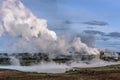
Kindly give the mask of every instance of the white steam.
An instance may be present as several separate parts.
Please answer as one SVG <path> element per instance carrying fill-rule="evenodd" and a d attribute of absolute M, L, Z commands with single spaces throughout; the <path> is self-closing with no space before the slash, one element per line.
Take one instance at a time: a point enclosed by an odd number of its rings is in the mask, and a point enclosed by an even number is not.
<path fill-rule="evenodd" d="M 10 59 L 11 65 L 13 65 L 20 66 L 20 62 L 19 59 L 18 59 L 13 56 L 11 56 Z"/>
<path fill-rule="evenodd" d="M 44 35 L 49 38 L 55 40 L 57 39 L 56 34 L 54 32 L 47 29 L 47 25 L 46 20 L 42 19 L 38 19 L 37 17 L 33 15 L 31 11 L 30 11 L 26 8 L 24 6 L 20 1 L 21 0 L 7 0 L 5 1 L 4 1 L 1 7 L 1 13 L 3 22 L 3 26 L 4 26 L 6 32 L 7 32 L 12 36 L 14 37 L 21 36 L 21 37 L 26 39 L 29 40 L 34 37 L 37 37 L 41 36 L 39 37 L 44 38 Z"/>
<path fill-rule="evenodd" d="M 115 65 L 120 64 L 116 62 L 112 62 L 98 61 L 100 62 L 96 61 L 98 62 L 93 62 L 90 64 L 89 65 L 82 62 L 79 63 L 79 64 L 75 62 L 73 62 L 73 63 L 69 65 L 63 64 L 58 64 L 53 62 L 47 63 L 41 63 L 40 65 L 28 66 L 0 66 L 0 68 L 5 69 L 9 69 L 22 71 L 27 72 L 31 72 L 46 73 L 63 73 L 70 70 L 71 69 L 75 70 L 73 69 L 77 67 L 81 68 L 96 67 L 106 66 L 111 65 Z"/>
<path fill-rule="evenodd" d="M 75 50 L 75 51 L 86 54 L 95 54 L 93 55 L 99 54 L 99 52 L 96 48 L 92 48 L 88 47 L 85 43 L 82 43 L 80 37 L 76 38 L 75 38 L 72 44 L 72 46 Z"/>
<path fill-rule="evenodd" d="M 11 45 L 10 48 L 11 52 L 16 52 L 20 50 L 23 52 L 31 52 L 29 53 L 36 52 L 53 53 L 60 53 L 65 54 L 69 53 L 68 50 L 70 47 L 74 48 L 76 52 L 84 53 L 89 54 L 97 54 L 100 52 L 97 49 L 88 47 L 84 42 L 83 44 L 80 38 L 75 38 L 73 42 L 74 43 L 69 43 L 66 39 L 65 37 L 57 37 L 55 32 L 48 29 L 47 26 L 47 21 L 44 19 L 40 19 L 35 16 L 31 11 L 24 6 L 20 0 L 4 0 L 2 4 L 0 10 L 0 14 L 2 18 L 2 22 L 0 26 L 0 36 L 5 33 L 6 33 L 10 36 L 14 38 L 18 39 L 18 41 Z"/>
<path fill-rule="evenodd" d="M 73 40 L 73 42 L 69 42 L 65 37 L 66 36 L 58 37 L 54 31 L 48 29 L 47 26 L 47 21 L 44 19 L 40 19 L 35 16 L 31 11 L 24 6 L 20 0 L 4 0 L 2 4 L 0 6 L 0 16 L 2 19 L 0 20 L 2 20 L 0 24 L 0 37 L 4 34 L 6 34 L 10 36 L 12 38 L 14 38 L 18 41 L 16 41 L 9 46 L 7 46 L 11 51 L 12 52 L 17 52 L 19 51 L 32 53 L 37 52 L 41 52 L 53 54 L 59 55 L 57 54 L 63 54 L 68 55 L 66 54 L 71 54 L 69 50 L 72 49 L 73 53 L 72 56 L 75 52 L 79 52 L 80 54 L 97 55 L 99 54 L 99 50 L 95 48 L 87 47 L 89 46 L 82 42 L 80 37 L 75 37 Z M 66 68 L 71 69 L 69 68 L 76 67 L 91 67 L 104 66 L 110 63 L 108 63 L 97 61 L 99 62 L 94 62 L 90 64 L 89 65 L 82 62 L 80 63 L 72 62 L 69 66 L 65 64 L 59 64 L 51 62 L 49 63 L 43 63 L 39 65 L 32 66 L 26 67 L 18 66 L 20 65 L 19 60 L 14 57 L 11 57 L 11 63 L 14 65 L 18 65 L 16 66 L 0 66 L 0 68 L 17 69 L 15 70 L 27 71 L 44 72 L 62 72 L 66 71 Z M 112 64 L 111 62 L 110 64 Z M 56 68 L 56 71 L 55 70 Z"/>
<path fill-rule="evenodd" d="M 0 14 L 2 18 L 2 22 L 3 22 L 0 26 L 0 36 L 1 36 L 3 32 L 3 26 L 5 30 L 4 31 L 10 35 L 10 36 L 14 37 L 18 37 L 21 39 L 17 42 L 18 43 L 13 45 L 15 45 L 14 49 L 16 47 L 20 47 L 24 49 L 26 46 L 28 49 L 33 47 L 29 47 L 27 45 L 23 45 L 24 44 L 28 44 L 30 42 L 36 44 L 34 45 L 38 45 L 35 47 L 39 47 L 42 51 L 43 50 L 47 49 L 47 46 L 52 44 L 50 43 L 58 39 L 57 38 L 57 37 L 55 32 L 48 29 L 47 26 L 47 21 L 44 19 L 39 19 L 35 16 L 34 16 L 32 12 L 25 7 L 21 2 L 20 0 L 4 0 L 2 4 L 0 10 Z M 21 43 L 22 41 L 22 44 Z"/>
<path fill-rule="evenodd" d="M 3 32 L 3 28 L 0 24 L 0 38 L 2 36 Z"/>

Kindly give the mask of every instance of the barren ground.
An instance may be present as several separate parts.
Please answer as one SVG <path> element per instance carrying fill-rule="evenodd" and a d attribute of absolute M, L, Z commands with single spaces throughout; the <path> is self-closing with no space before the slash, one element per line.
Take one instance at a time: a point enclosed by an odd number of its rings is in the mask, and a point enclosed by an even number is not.
<path fill-rule="evenodd" d="M 120 65 L 118 65 L 114 66 L 101 67 L 97 68 L 76 68 L 75 70 L 71 70 L 65 73 L 53 74 L 42 73 L 30 72 L 24 72 L 13 70 L 0 69 L 0 80 L 120 80 Z"/>

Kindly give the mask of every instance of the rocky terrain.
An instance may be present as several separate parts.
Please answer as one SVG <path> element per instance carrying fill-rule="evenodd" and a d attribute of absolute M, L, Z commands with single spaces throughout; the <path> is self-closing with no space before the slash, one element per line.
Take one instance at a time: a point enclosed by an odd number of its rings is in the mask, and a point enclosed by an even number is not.
<path fill-rule="evenodd" d="M 52 61 L 58 63 L 66 63 L 72 61 L 76 61 L 74 62 L 81 61 L 86 61 L 88 63 L 87 61 L 90 61 L 94 59 L 100 59 L 105 61 L 116 62 L 120 61 L 120 53 L 115 53 L 119 56 L 116 57 L 116 56 L 107 55 L 103 52 L 100 53 L 100 55 L 90 55 L 82 54 L 77 52 L 75 53 L 73 54 L 75 55 L 69 54 L 71 55 L 55 55 L 55 56 L 51 58 L 49 55 L 50 54 L 44 53 L 31 53 L 33 54 L 29 53 L 15 53 L 11 54 L 5 53 L 0 53 L 0 65 L 9 65 L 16 64 L 20 63 L 18 64 L 22 66 L 27 66 L 35 64 L 38 64 L 43 61 L 48 62 Z M 16 62 L 16 63 L 13 62 L 17 61 Z"/>

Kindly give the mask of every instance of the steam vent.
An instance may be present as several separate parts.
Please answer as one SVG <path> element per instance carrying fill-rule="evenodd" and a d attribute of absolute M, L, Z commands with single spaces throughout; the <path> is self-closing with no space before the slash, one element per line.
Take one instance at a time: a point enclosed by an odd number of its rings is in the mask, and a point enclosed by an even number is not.
<path fill-rule="evenodd" d="M 29 53 L 15 53 L 11 54 L 3 53 L 0 54 L 0 65 L 15 65 L 28 66 L 32 65 L 39 64 L 44 61 L 45 62 L 51 62 L 51 61 L 56 63 L 60 63 L 69 64 L 73 61 L 77 62 L 81 61 L 87 64 L 90 64 L 90 61 L 94 60 L 98 60 L 100 59 L 106 61 L 116 62 L 120 61 L 120 57 L 120 53 L 115 53 L 119 55 L 119 56 L 116 57 L 109 54 L 108 56 L 108 53 L 101 52 L 100 55 L 89 55 L 81 54 L 77 52 L 73 54 L 76 54 L 74 55 L 57 55 L 53 57 L 54 58 L 49 57 L 49 54 L 43 53 L 31 53 L 33 54 Z"/>
<path fill-rule="evenodd" d="M 120 80 L 120 23 L 120 0 L 112 1 L 114 0 L 0 0 L 0 80 Z"/>

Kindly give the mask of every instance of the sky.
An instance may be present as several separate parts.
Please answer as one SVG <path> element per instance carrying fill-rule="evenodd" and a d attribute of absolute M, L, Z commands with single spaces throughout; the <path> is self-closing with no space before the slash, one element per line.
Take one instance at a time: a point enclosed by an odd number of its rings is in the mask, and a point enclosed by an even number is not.
<path fill-rule="evenodd" d="M 23 4 L 37 16 L 38 18 L 42 18 L 47 20 L 48 24 L 48 28 L 53 30 L 58 34 L 80 34 L 84 33 L 89 34 L 95 36 L 96 42 L 96 47 L 101 48 L 106 48 L 115 51 L 120 51 L 120 31 L 120 1 L 118 0 L 22 0 Z M 2 45 L 2 44 L 6 38 L 8 39 L 8 37 L 3 37 L 4 38 L 0 38 L 0 45 Z M 0 4 L 2 1 L 3 0 L 0 0 Z M 2 52 L 2 47 L 1 50 Z"/>
<path fill-rule="evenodd" d="M 72 1 L 66 0 L 23 0 L 23 2 L 28 8 L 32 10 L 35 15 L 41 18 L 45 18 L 49 21 L 47 22 L 56 22 L 58 21 L 59 23 L 64 21 L 66 20 L 76 22 L 93 21 L 93 20 L 107 22 L 109 25 L 110 30 L 111 28 L 111 26 L 113 31 L 118 31 L 120 23 L 119 22 L 120 13 L 119 10 L 120 9 L 119 0 L 116 0 L 116 2 L 112 0 L 89 0 L 91 1 L 85 0 L 70 0 Z"/>

